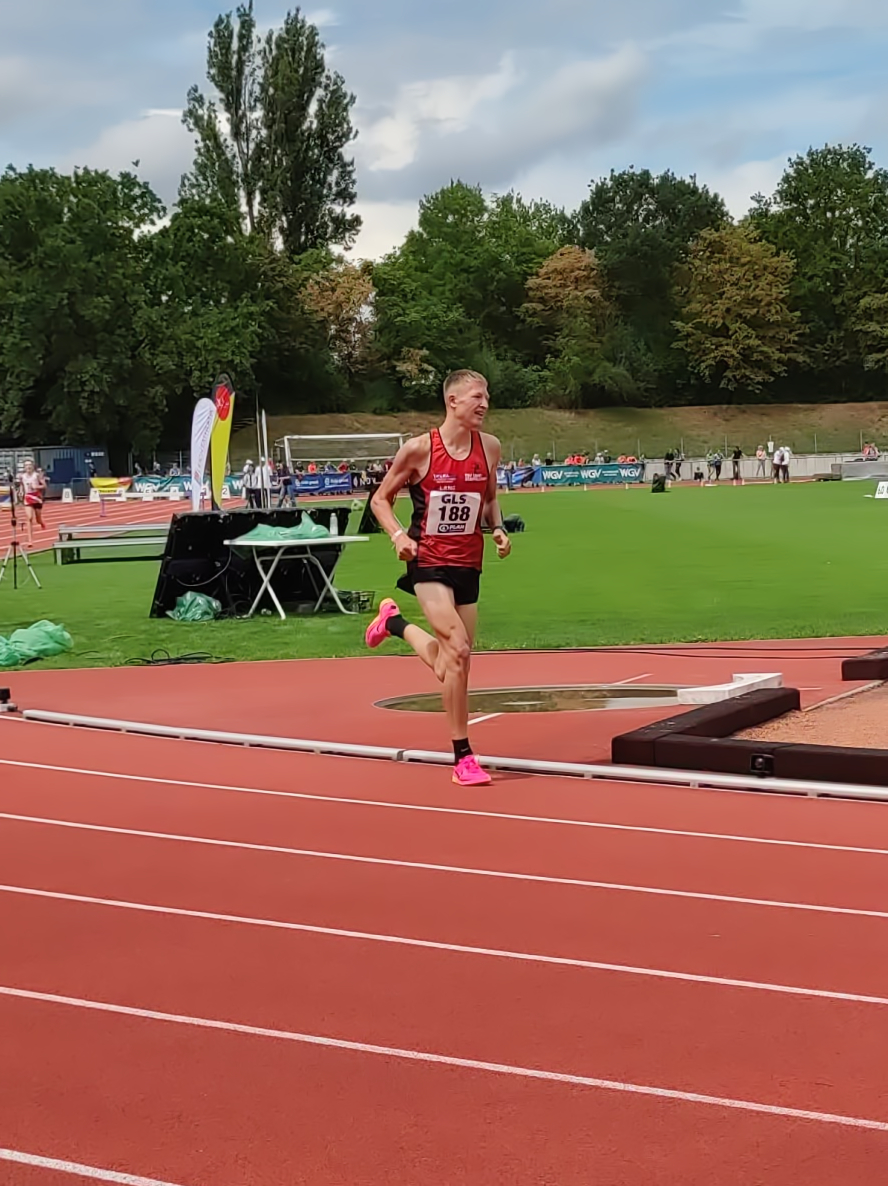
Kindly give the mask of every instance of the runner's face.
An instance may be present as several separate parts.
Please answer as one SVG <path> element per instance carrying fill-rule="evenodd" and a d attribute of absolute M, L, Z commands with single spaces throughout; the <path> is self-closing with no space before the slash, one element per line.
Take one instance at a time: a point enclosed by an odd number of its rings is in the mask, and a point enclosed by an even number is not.
<path fill-rule="evenodd" d="M 472 380 L 464 383 L 450 393 L 451 408 L 454 416 L 458 423 L 471 430 L 481 430 L 489 405 L 489 395 L 486 383 L 479 380 Z"/>

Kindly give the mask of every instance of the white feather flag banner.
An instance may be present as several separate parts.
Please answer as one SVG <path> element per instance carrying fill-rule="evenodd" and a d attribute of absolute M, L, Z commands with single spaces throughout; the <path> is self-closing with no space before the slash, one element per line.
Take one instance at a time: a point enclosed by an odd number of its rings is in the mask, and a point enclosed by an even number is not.
<path fill-rule="evenodd" d="M 193 510 L 198 511 L 200 506 L 207 460 L 211 436 L 217 413 L 214 401 L 208 398 L 202 398 L 196 403 L 192 423 L 191 454 L 191 494 Z"/>

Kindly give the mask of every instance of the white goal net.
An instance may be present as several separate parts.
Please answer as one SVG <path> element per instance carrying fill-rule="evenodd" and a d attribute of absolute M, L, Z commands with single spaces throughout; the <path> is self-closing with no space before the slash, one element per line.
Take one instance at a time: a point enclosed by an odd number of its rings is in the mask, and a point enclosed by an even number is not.
<path fill-rule="evenodd" d="M 291 471 L 304 470 L 313 465 L 320 469 L 327 465 L 338 466 L 342 464 L 361 469 L 372 463 L 380 464 L 393 458 L 408 437 L 404 434 L 390 434 L 302 435 L 288 435 L 275 442 L 275 448 L 280 459 L 285 462 Z"/>

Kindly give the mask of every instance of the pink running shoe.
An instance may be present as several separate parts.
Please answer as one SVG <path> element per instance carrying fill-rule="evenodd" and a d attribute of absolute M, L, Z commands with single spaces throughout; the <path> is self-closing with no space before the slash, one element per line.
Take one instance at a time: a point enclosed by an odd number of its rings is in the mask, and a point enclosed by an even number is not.
<path fill-rule="evenodd" d="M 381 602 L 378 613 L 366 631 L 365 640 L 368 647 L 374 649 L 381 645 L 386 638 L 390 637 L 387 627 L 387 623 L 390 618 L 400 612 L 398 606 L 392 598 L 386 598 Z"/>
<path fill-rule="evenodd" d="M 453 769 L 452 781 L 458 785 L 471 787 L 491 784 L 492 780 L 489 774 L 482 769 L 473 754 L 469 754 L 458 762 Z"/>

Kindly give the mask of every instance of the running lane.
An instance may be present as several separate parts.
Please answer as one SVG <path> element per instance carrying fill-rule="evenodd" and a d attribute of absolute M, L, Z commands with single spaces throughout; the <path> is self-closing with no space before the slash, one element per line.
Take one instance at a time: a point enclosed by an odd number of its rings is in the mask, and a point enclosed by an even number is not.
<path fill-rule="evenodd" d="M 885 888 L 858 907 L 832 907 L 833 886 L 819 886 L 812 911 L 792 908 L 806 899 L 792 896 L 774 905 L 761 904 L 757 880 L 735 882 L 745 901 L 723 901 L 704 888 L 695 897 L 681 896 L 682 869 L 665 864 L 641 883 L 578 884 L 458 871 L 475 867 L 416 868 L 406 864 L 415 854 L 406 853 L 392 863 L 274 850 L 278 837 L 263 849 L 237 847 L 241 840 L 216 844 L 196 843 L 187 837 L 144 836 L 0 818 L 0 866 L 5 884 L 208 911 L 285 919 L 314 925 L 375 932 L 609 962 L 882 995 L 886 980 L 888 905 Z M 376 835 L 366 837 L 362 852 L 372 854 Z M 488 853 L 487 871 L 496 874 L 495 854 Z M 559 878 L 557 862 L 550 861 L 551 878 Z M 670 892 L 638 892 L 646 887 Z"/>
<path fill-rule="evenodd" d="M 36 724 L 0 714 L 0 796 L 21 777 L 17 772 L 32 769 L 40 772 L 40 785 L 68 785 L 61 777 L 69 766 L 82 769 L 91 781 L 101 781 L 102 771 L 131 776 L 113 783 L 119 798 L 130 796 L 133 777 L 149 776 L 146 785 L 157 790 L 167 779 L 176 791 L 186 781 L 220 784 L 319 795 L 329 799 L 352 798 L 442 808 L 608 822 L 646 827 L 736 834 L 820 844 L 888 848 L 888 809 L 885 804 L 756 794 L 735 794 L 661 785 L 498 774 L 482 794 L 453 786 L 448 769 L 219 745 Z M 61 671 L 46 674 L 77 676 L 78 672 Z"/>
<path fill-rule="evenodd" d="M 0 925 L 6 938 L 3 964 L 6 987 L 106 1001 L 129 1007 L 221 1019 L 360 1042 L 724 1097 L 737 1097 L 777 1106 L 888 1120 L 883 1051 L 888 1043 L 888 1006 L 830 1000 L 549 965 L 196 919 L 145 914 L 102 906 L 0 896 Z"/>
<path fill-rule="evenodd" d="M 839 1182 L 877 1182 L 888 1154 L 888 1133 L 558 1083 L 550 1083 L 350 1051 L 314 1047 L 277 1038 L 222 1032 L 32 1001 L 7 1000 L 1 1005 L 5 1039 L 0 1132 L 5 1147 L 35 1150 L 90 1165 L 107 1165 L 186 1186 L 311 1186 L 348 1182 L 350 1186 L 417 1186 L 557 1183 L 561 1186 L 689 1186 L 735 1186 L 738 1181 L 790 1186 L 835 1186 Z M 6 1186 L 23 1186 L 15 1167 L 7 1167 Z"/>

